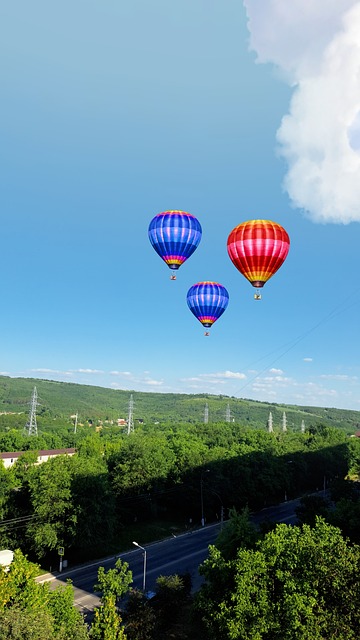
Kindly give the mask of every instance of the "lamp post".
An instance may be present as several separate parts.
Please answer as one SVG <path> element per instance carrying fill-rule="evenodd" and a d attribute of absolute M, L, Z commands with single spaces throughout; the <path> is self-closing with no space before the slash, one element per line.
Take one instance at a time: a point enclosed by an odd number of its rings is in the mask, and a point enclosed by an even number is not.
<path fill-rule="evenodd" d="M 205 525 L 204 513 L 203 494 L 203 477 L 204 473 L 209 473 L 210 471 L 211 470 L 207 469 L 203 471 L 202 470 L 200 481 L 201 504 L 201 526 L 204 527 Z"/>
<path fill-rule="evenodd" d="M 146 562 L 147 558 L 146 549 L 137 543 L 138 542 L 133 541 L 133 544 L 139 548 L 143 551 L 144 562 L 143 567 L 143 591 L 145 594 L 146 582 Z"/>
<path fill-rule="evenodd" d="M 220 530 L 224 529 L 223 528 L 224 516 L 224 508 L 223 503 L 221 497 L 217 492 L 212 489 L 209 489 L 211 493 L 212 493 L 219 499 L 221 507 L 220 518 Z"/>

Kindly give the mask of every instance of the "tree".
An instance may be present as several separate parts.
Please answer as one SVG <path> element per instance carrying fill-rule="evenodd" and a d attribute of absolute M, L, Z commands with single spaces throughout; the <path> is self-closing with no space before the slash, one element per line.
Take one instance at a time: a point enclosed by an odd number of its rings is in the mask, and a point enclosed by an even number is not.
<path fill-rule="evenodd" d="M 88 634 L 82 615 L 75 609 L 73 591 L 70 585 L 51 591 L 48 583 L 40 584 L 35 581 L 35 577 L 38 573 L 38 567 L 28 561 L 20 551 L 16 550 L 11 564 L 8 571 L 0 567 L 0 640 L 6 639 L 17 640 L 87 640 Z"/>
<path fill-rule="evenodd" d="M 115 568 L 105 571 L 104 567 L 100 567 L 98 571 L 98 583 L 93 587 L 97 591 L 101 591 L 101 605 L 95 609 L 94 616 L 94 620 L 91 627 L 90 637 L 94 640 L 121 640 L 126 638 L 121 618 L 117 610 L 116 601 L 127 593 L 132 582 L 132 573 L 128 567 L 128 563 L 123 562 L 119 558 L 115 564 Z"/>
<path fill-rule="evenodd" d="M 303 524 L 307 524 L 314 527 L 316 520 L 317 516 L 321 516 L 326 519 L 329 511 L 329 502 L 324 497 L 317 495 L 309 495 L 303 496 L 300 500 L 300 505 L 295 510 L 298 521 Z"/>
<path fill-rule="evenodd" d="M 153 640 L 154 636 L 154 631 L 156 627 L 156 615 L 151 603 L 144 593 L 136 589 L 131 589 L 126 605 L 125 624 L 126 635 L 129 640 Z"/>
<path fill-rule="evenodd" d="M 75 534 L 76 516 L 71 491 L 71 473 L 70 460 L 63 456 L 59 456 L 34 468 L 28 479 L 31 503 L 35 520 L 27 527 L 27 535 L 30 543 L 39 558 L 43 556 L 48 552 L 55 549 L 59 546 L 71 546 Z"/>
<path fill-rule="evenodd" d="M 102 597 L 112 595 L 117 599 L 119 599 L 128 592 L 131 584 L 133 580 L 132 573 L 127 562 L 123 562 L 120 558 L 115 562 L 115 567 L 105 571 L 104 567 L 99 567 L 98 572 L 98 581 L 94 588 L 97 591 L 102 591 Z"/>
<path fill-rule="evenodd" d="M 360 547 L 349 545 L 339 530 L 319 518 L 313 528 L 307 525 L 292 527 L 280 524 L 257 543 L 256 549 L 240 549 L 235 559 L 226 562 L 214 547 L 201 570 L 207 580 L 197 599 L 196 609 L 202 615 L 209 637 L 220 640 L 322 640 L 333 638 L 340 640 L 356 640 L 360 634 L 360 612 L 357 605 L 360 594 L 360 579 L 358 573 L 360 558 Z"/>
<path fill-rule="evenodd" d="M 76 515 L 76 531 L 74 543 L 83 553 L 91 553 L 95 548 L 104 548 L 104 540 L 111 542 L 115 528 L 115 501 L 110 484 L 106 465 L 102 458 L 73 456 L 70 463 L 72 476 L 71 485 L 71 493 Z"/>
<path fill-rule="evenodd" d="M 77 610 L 74 605 L 74 591 L 69 580 L 67 585 L 63 587 L 61 586 L 52 592 L 48 601 L 48 609 L 51 613 L 53 618 L 53 625 L 57 640 L 85 640 L 89 637 L 87 629 L 82 616 Z"/>
<path fill-rule="evenodd" d="M 121 619 L 116 609 L 116 599 L 114 595 L 109 595 L 104 597 L 100 606 L 101 607 L 96 608 L 94 614 L 94 620 L 91 626 L 90 636 L 92 640 L 126 640 L 126 635 L 121 623 Z"/>
<path fill-rule="evenodd" d="M 250 513 L 247 506 L 240 514 L 235 508 L 231 509 L 229 513 L 230 517 L 223 529 L 219 534 L 216 540 L 216 546 L 221 552 L 226 561 L 236 556 L 237 550 L 241 547 L 253 547 L 259 536 L 255 526 L 250 520 Z"/>

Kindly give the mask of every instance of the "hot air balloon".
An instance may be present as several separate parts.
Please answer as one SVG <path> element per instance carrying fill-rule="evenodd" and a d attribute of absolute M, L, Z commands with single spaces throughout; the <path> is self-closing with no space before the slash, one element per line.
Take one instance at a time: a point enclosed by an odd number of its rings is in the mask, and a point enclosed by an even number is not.
<path fill-rule="evenodd" d="M 235 266 L 249 281 L 257 290 L 263 287 L 266 282 L 276 273 L 286 259 L 290 245 L 290 240 L 286 231 L 280 224 L 267 220 L 250 220 L 240 224 L 232 230 L 228 238 L 227 247 L 229 256 Z M 258 290 L 254 295 L 254 299 L 262 299 Z"/>
<path fill-rule="evenodd" d="M 211 328 L 215 321 L 221 316 L 228 306 L 229 296 L 228 292 L 224 286 L 216 282 L 204 281 L 193 285 L 189 290 L 187 294 L 187 303 L 190 310 L 206 329 Z M 204 335 L 208 336 L 210 332 L 206 331 Z"/>
<path fill-rule="evenodd" d="M 196 249 L 201 239 L 202 231 L 201 225 L 195 216 L 187 212 L 178 210 L 170 210 L 158 214 L 151 220 L 148 231 L 150 242 L 157 253 L 162 258 L 172 271 L 176 271 L 192 254 Z M 173 280 L 177 279 L 174 273 L 170 278 Z"/>

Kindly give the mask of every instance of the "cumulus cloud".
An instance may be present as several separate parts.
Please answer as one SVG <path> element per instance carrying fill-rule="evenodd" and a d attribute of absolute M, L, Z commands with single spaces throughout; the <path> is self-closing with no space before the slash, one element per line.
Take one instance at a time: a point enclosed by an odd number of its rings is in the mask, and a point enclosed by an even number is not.
<path fill-rule="evenodd" d="M 121 376 L 128 377 L 132 375 L 131 372 L 125 371 L 117 371 L 115 370 L 110 372 L 110 375 L 115 376 Z"/>
<path fill-rule="evenodd" d="M 268 371 L 271 373 L 280 375 L 284 373 L 283 372 L 281 369 L 272 368 Z"/>
<path fill-rule="evenodd" d="M 147 379 L 145 381 L 144 379 L 144 384 L 151 386 L 161 386 L 165 383 L 164 382 L 163 380 Z"/>
<path fill-rule="evenodd" d="M 223 371 L 225 372 L 220 372 L 205 374 L 200 374 L 201 379 L 202 378 L 211 379 L 211 378 L 216 379 L 244 379 L 247 377 L 244 373 L 228 371 Z"/>
<path fill-rule="evenodd" d="M 104 372 L 105 371 L 94 369 L 82 368 L 78 368 L 80 369 L 70 370 L 76 373 L 95 374 L 103 374 Z"/>
<path fill-rule="evenodd" d="M 72 371 L 65 371 L 48 368 L 33 368 L 30 370 L 32 373 L 47 374 L 65 376 L 72 376 Z"/>
<path fill-rule="evenodd" d="M 277 134 L 280 155 L 287 161 L 287 171 L 284 181 L 284 186 L 294 206 L 303 209 L 314 222 L 347 223 L 360 220 L 360 0 L 272 0 L 243 0 L 247 12 L 251 47 L 257 54 L 258 62 L 271 62 L 280 69 L 285 79 L 294 89 L 288 114 L 284 116 Z"/>
<path fill-rule="evenodd" d="M 351 376 L 344 374 L 321 374 L 319 378 L 326 379 L 342 381 L 354 381 L 358 380 L 357 376 Z"/>

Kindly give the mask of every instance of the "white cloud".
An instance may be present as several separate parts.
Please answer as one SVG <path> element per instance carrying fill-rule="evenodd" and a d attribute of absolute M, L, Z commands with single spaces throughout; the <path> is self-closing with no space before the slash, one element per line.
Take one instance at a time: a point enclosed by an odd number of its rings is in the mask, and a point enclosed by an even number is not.
<path fill-rule="evenodd" d="M 345 374 L 321 374 L 319 378 L 326 379 L 342 381 L 354 381 L 358 380 L 357 376 L 349 376 Z"/>
<path fill-rule="evenodd" d="M 161 386 L 165 383 L 164 382 L 163 380 L 147 379 L 145 381 L 144 379 L 144 384 L 151 386 Z"/>
<path fill-rule="evenodd" d="M 228 371 L 223 371 L 225 372 L 220 372 L 205 374 L 200 374 L 199 378 L 205 378 L 209 379 L 214 378 L 219 379 L 223 378 L 224 379 L 242 379 L 240 380 L 246 379 L 246 375 L 244 373 Z"/>
<path fill-rule="evenodd" d="M 72 376 L 74 372 L 70 371 L 64 371 L 55 369 L 47 368 L 34 368 L 29 370 L 31 371 L 29 372 L 43 374 L 47 374 L 59 376 Z"/>
<path fill-rule="evenodd" d="M 121 376 L 128 377 L 132 375 L 131 372 L 125 371 L 110 371 L 110 375 L 115 376 Z"/>
<path fill-rule="evenodd" d="M 35 373 L 52 373 L 57 374 L 62 373 L 61 371 L 53 369 L 47 368 L 34 368 L 29 371 L 31 371 Z"/>
<path fill-rule="evenodd" d="M 280 375 L 284 373 L 283 372 L 281 369 L 272 368 L 268 371 L 271 373 Z"/>
<path fill-rule="evenodd" d="M 259 62 L 270 62 L 278 66 L 287 80 L 294 88 L 289 114 L 284 116 L 277 134 L 280 155 L 287 161 L 288 170 L 284 180 L 284 186 L 294 206 L 302 209 L 316 222 L 328 222 L 347 223 L 360 220 L 360 0 L 266 0 L 244 0 L 249 20 L 248 24 L 251 35 L 251 46 L 257 53 Z"/>
<path fill-rule="evenodd" d="M 304 360 L 302 361 L 307 362 L 313 362 L 313 358 L 309 357 L 306 357 L 302 359 Z"/>
<path fill-rule="evenodd" d="M 80 369 L 70 370 L 75 373 L 94 374 L 102 374 L 105 372 L 102 370 L 92 369 L 82 368 L 78 368 Z"/>

